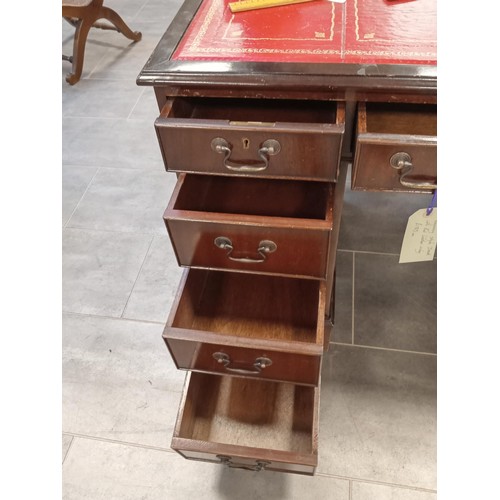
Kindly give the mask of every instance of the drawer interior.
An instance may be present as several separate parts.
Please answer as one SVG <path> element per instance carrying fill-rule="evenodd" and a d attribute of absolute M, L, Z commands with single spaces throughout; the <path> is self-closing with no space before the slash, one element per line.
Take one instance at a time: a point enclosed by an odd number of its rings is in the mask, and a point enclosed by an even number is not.
<path fill-rule="evenodd" d="M 243 215 L 258 215 L 276 217 L 315 219 L 325 220 L 329 192 L 328 183 L 272 180 L 253 178 L 214 176 L 186 175 L 173 208 L 179 210 L 236 214 Z"/>
<path fill-rule="evenodd" d="M 229 377 L 192 372 L 190 378 L 189 387 L 178 437 L 209 442 L 304 453 L 314 453 L 313 433 L 315 406 L 315 388 L 311 387 L 236 377 Z"/>
<path fill-rule="evenodd" d="M 179 328 L 211 332 L 255 339 L 267 339 L 316 343 L 320 301 L 320 282 L 316 280 L 305 280 L 262 275 L 208 270 L 190 269 L 184 287 L 172 325 Z"/>
<path fill-rule="evenodd" d="M 335 101 L 314 101 L 239 99 L 197 98 L 176 98 L 169 115 L 170 118 L 185 118 L 205 120 L 210 119 L 259 123 L 267 124 L 278 122 L 307 123 L 320 123 L 331 124 L 336 122 L 337 105 Z"/>
<path fill-rule="evenodd" d="M 415 135 L 424 135 L 433 136 L 437 135 L 437 106 L 430 104 L 425 105 L 421 104 L 379 103 L 366 103 L 366 128 L 365 132 L 372 133 L 385 133 Z"/>

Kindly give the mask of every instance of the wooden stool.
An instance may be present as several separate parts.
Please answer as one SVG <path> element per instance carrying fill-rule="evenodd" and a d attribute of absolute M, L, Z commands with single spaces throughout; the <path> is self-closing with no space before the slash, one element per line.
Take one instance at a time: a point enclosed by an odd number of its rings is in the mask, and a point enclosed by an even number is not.
<path fill-rule="evenodd" d="M 68 57 L 63 55 L 63 59 L 70 61 L 72 64 L 72 72 L 66 76 L 66 81 L 72 85 L 78 82 L 81 76 L 83 65 L 85 46 L 88 33 L 91 27 L 114 30 L 120 32 L 126 37 L 136 42 L 140 40 L 143 35 L 139 32 L 133 32 L 115 11 L 102 5 L 104 0 L 62 0 L 62 14 L 63 18 L 76 28 L 74 39 L 72 56 Z M 105 19 L 114 25 L 112 26 L 106 23 L 98 23 L 98 19 Z"/>

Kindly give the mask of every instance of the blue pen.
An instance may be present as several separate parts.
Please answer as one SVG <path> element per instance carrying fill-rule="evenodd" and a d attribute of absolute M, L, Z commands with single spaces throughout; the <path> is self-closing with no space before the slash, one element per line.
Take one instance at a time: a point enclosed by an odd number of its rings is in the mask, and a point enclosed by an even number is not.
<path fill-rule="evenodd" d="M 426 211 L 426 216 L 428 216 L 432 213 L 433 209 L 433 207 L 437 205 L 437 188 L 434 192 L 432 199 Z"/>

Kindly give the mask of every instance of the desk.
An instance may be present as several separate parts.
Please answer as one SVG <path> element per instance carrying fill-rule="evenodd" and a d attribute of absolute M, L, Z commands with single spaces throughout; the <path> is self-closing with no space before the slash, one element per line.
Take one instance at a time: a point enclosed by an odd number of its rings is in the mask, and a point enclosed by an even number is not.
<path fill-rule="evenodd" d="M 136 83 L 153 87 L 159 109 L 155 127 L 166 170 L 177 174 L 179 180 L 163 217 L 179 263 L 186 269 L 164 332 L 164 340 L 177 367 L 189 371 L 171 446 L 189 459 L 219 462 L 231 467 L 313 474 L 317 465 L 321 358 L 328 345 L 334 317 L 334 289 L 336 252 L 347 166 L 352 163 L 352 189 L 376 191 L 431 192 L 436 186 L 436 83 L 435 0 L 348 0 L 344 3 L 314 2 L 232 14 L 225 0 L 186 0 L 139 75 Z"/>

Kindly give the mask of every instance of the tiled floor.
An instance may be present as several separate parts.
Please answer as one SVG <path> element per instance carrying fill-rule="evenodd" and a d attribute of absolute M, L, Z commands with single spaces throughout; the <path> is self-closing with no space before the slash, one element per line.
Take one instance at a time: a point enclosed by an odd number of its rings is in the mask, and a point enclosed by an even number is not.
<path fill-rule="evenodd" d="M 318 473 L 314 478 L 268 472 L 254 473 L 184 460 L 168 448 L 185 374 L 176 370 L 160 337 L 181 273 L 177 265 L 161 217 L 173 187 L 174 175 L 165 174 L 152 123 L 157 113 L 152 88 L 137 87 L 134 80 L 179 7 L 180 0 L 108 0 L 108 5 L 118 11 L 134 30 L 142 30 L 143 40 L 136 44 L 111 31 L 93 30 L 87 43 L 83 79 L 72 88 L 63 80 L 71 65 L 62 62 L 63 130 L 63 462 L 63 498 L 68 499 L 231 499 L 432 500 L 436 498 L 436 262 L 399 265 L 397 256 L 408 215 L 427 204 L 430 197 L 346 191 L 338 258 L 336 324 L 332 345 L 325 359 L 322 374 Z M 63 52 L 70 53 L 73 29 L 63 21 Z"/>

